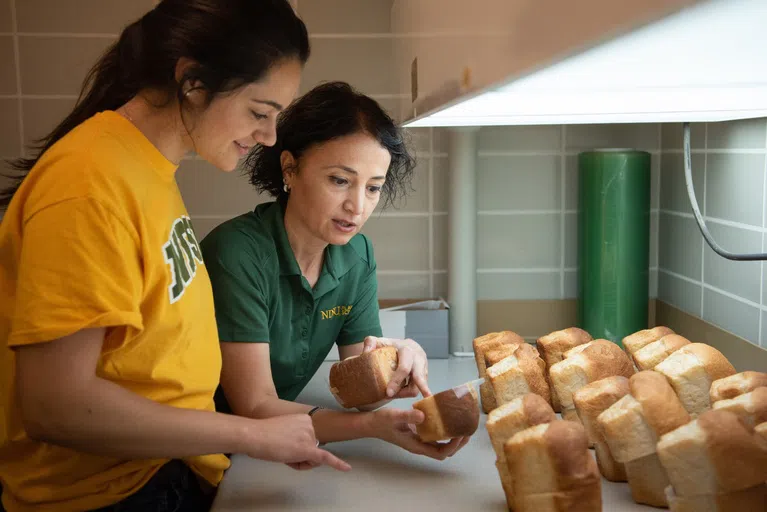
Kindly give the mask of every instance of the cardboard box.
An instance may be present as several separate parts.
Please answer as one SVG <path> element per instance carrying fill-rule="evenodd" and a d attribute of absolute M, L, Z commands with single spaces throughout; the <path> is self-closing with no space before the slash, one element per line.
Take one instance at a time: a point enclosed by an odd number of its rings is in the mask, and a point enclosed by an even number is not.
<path fill-rule="evenodd" d="M 449 357 L 449 306 L 443 298 L 434 299 L 401 299 L 379 300 L 379 317 L 384 337 L 400 339 L 410 338 L 420 344 L 429 359 L 445 359 Z M 333 347 L 327 357 L 326 361 L 335 361 L 339 359 L 337 347 Z"/>

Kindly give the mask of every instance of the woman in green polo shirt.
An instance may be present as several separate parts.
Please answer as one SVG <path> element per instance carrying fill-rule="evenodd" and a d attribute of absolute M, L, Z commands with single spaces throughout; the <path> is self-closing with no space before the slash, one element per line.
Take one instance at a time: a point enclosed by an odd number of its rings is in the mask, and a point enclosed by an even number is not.
<path fill-rule="evenodd" d="M 379 319 L 375 257 L 370 240 L 359 232 L 382 198 L 386 203 L 407 190 L 415 165 L 395 124 L 375 101 L 353 90 L 347 83 L 335 82 L 317 86 L 283 112 L 277 126 L 277 143 L 272 147 L 258 147 L 246 162 L 252 185 L 277 199 L 216 227 L 201 243 L 204 259 L 212 281 L 223 362 L 217 405 L 219 409 L 254 418 L 317 411 L 312 416 L 317 439 L 323 443 L 370 437 L 382 439 L 412 452 L 440 459 L 453 455 L 468 439 L 457 439 L 445 444 L 421 443 L 411 426 L 424 420 L 421 411 L 386 408 L 356 412 L 324 410 L 293 402 L 321 365 L 335 342 L 342 360 L 384 344 L 398 348 L 399 367 L 387 393 L 392 399 L 428 395 L 426 354 L 414 340 L 383 339 Z"/>

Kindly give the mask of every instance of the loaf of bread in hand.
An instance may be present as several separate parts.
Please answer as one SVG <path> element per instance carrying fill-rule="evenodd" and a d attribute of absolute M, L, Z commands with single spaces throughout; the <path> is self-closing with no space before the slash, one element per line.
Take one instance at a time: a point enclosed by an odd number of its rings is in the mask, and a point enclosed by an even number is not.
<path fill-rule="evenodd" d="M 497 407 L 510 402 L 529 393 L 534 393 L 540 396 L 550 403 L 551 399 L 549 386 L 545 378 L 545 364 L 534 347 L 526 343 L 517 346 L 513 353 L 487 369 L 486 376 L 492 386 L 495 402 Z"/>
<path fill-rule="evenodd" d="M 723 354 L 716 349 L 704 343 L 692 343 L 681 348 L 669 356 L 653 369 L 663 374 L 669 381 L 688 412 L 694 417 L 710 409 L 710 389 L 713 382 L 719 379 L 736 374 L 735 370 Z"/>
<path fill-rule="evenodd" d="M 602 412 L 629 393 L 629 380 L 622 376 L 612 376 L 588 384 L 574 393 L 573 399 L 578 416 L 585 429 L 590 443 L 594 446 L 597 463 L 601 474 L 609 481 L 626 481 L 625 466 L 614 459 L 601 431 L 597 426 L 596 419 Z"/>
<path fill-rule="evenodd" d="M 413 408 L 420 410 L 425 414 L 425 420 L 416 426 L 417 435 L 425 442 L 448 440 L 454 438 L 472 435 L 477 430 L 479 422 L 479 406 L 476 390 L 472 384 L 465 384 L 438 393 L 415 402 Z"/>
<path fill-rule="evenodd" d="M 652 371 L 642 371 L 629 378 L 629 393 L 597 416 L 597 425 L 608 445 L 615 460 L 625 464 L 627 479 L 631 488 L 632 498 L 638 503 L 659 507 L 668 506 L 664 488 L 670 484 L 657 456 L 657 441 L 664 434 L 690 421 L 690 416 L 666 379 L 659 373 Z"/>
<path fill-rule="evenodd" d="M 755 487 L 767 481 L 767 443 L 733 413 L 722 410 L 711 410 L 703 413 L 696 419 L 662 436 L 657 445 L 658 455 L 667 473 L 676 496 L 716 495 Z"/>
<path fill-rule="evenodd" d="M 731 399 L 760 387 L 767 387 L 767 373 L 752 371 L 746 371 L 718 379 L 712 382 L 710 390 L 710 400 L 712 404 L 720 400 Z"/>
<path fill-rule="evenodd" d="M 551 389 L 552 403 L 555 412 L 560 412 L 561 408 L 557 397 L 555 391 L 551 385 L 549 374 L 550 368 L 555 364 L 564 358 L 564 353 L 576 346 L 587 343 L 593 339 L 589 333 L 577 327 L 571 327 L 566 329 L 555 331 L 537 339 L 536 344 L 537 349 L 546 366 L 545 375 Z"/>
<path fill-rule="evenodd" d="M 358 407 L 373 404 L 387 398 L 386 389 L 397 367 L 398 361 L 397 349 L 393 347 L 382 347 L 362 354 L 358 356 L 353 356 L 333 364 L 330 369 L 329 382 L 331 392 L 342 406 L 346 408 Z"/>
<path fill-rule="evenodd" d="M 563 413 L 568 410 L 574 411 L 573 394 L 587 384 L 611 376 L 620 376 L 629 377 L 635 373 L 634 367 L 626 354 L 615 343 L 602 339 L 598 339 L 574 348 L 564 354 L 564 359 L 550 367 L 550 379 L 555 392 L 559 399 Z M 578 420 L 576 414 L 574 419 Z"/>
<path fill-rule="evenodd" d="M 601 512 L 601 479 L 596 463 L 589 450 L 586 432 L 580 424 L 562 420 L 555 420 L 549 423 L 541 424 L 518 432 L 504 446 L 511 475 L 515 512 L 557 512 L 564 511 Z"/>
<path fill-rule="evenodd" d="M 767 387 L 760 387 L 732 399 L 722 400 L 716 402 L 712 405 L 714 410 L 725 410 L 735 414 L 750 427 L 753 428 L 760 423 L 767 422 Z"/>
<path fill-rule="evenodd" d="M 664 326 L 658 326 L 653 328 L 641 330 L 623 338 L 622 343 L 624 349 L 629 356 L 633 358 L 634 353 L 643 347 L 669 334 L 674 334 L 673 330 Z"/>
<path fill-rule="evenodd" d="M 485 379 L 487 366 L 486 359 L 486 353 L 492 350 L 496 350 L 506 345 L 513 346 L 525 343 L 524 339 L 520 336 L 512 331 L 503 331 L 485 334 L 473 340 L 473 349 L 479 377 Z M 480 391 L 481 403 L 483 411 L 487 414 L 497 406 L 490 383 L 486 381 L 480 385 Z"/>
<path fill-rule="evenodd" d="M 549 403 L 538 395 L 531 393 L 500 406 L 489 413 L 486 428 L 497 457 L 496 465 L 506 497 L 509 508 L 514 509 L 511 476 L 507 463 L 504 448 L 505 443 L 518 432 L 533 426 L 554 421 L 556 416 Z"/>
<path fill-rule="evenodd" d="M 670 512 L 736 512 L 767 511 L 767 484 L 761 484 L 754 487 L 738 491 L 710 495 L 700 495 L 684 497 L 676 496 L 671 485 L 666 489 Z"/>
<path fill-rule="evenodd" d="M 636 366 L 640 371 L 645 370 L 651 370 L 670 355 L 682 347 L 691 343 L 688 339 L 676 334 L 669 334 L 656 341 L 650 343 L 633 353 L 633 360 Z"/>

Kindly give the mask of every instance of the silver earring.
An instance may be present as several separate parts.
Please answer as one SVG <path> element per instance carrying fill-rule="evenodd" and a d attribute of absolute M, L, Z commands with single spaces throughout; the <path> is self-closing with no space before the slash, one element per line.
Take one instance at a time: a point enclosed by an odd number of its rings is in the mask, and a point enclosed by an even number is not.
<path fill-rule="evenodd" d="M 290 187 L 289 187 L 286 182 L 283 187 L 283 189 L 285 193 L 289 193 L 290 191 Z"/>

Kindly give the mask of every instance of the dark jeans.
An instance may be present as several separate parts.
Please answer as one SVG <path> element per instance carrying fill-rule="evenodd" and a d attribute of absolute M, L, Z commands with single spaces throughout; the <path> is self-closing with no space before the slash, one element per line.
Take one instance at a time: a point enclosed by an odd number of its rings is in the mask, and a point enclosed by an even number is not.
<path fill-rule="evenodd" d="M 117 503 L 100 509 L 95 512 L 208 512 L 215 496 L 215 490 L 205 491 L 201 486 L 196 476 L 186 464 L 179 460 L 172 460 L 161 468 L 139 491 Z"/>

